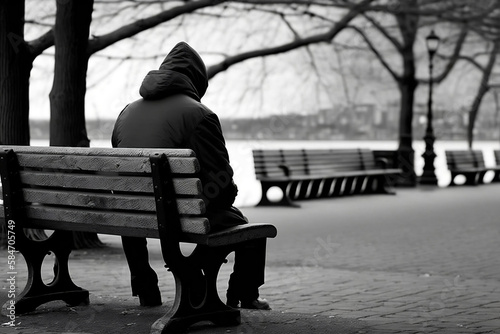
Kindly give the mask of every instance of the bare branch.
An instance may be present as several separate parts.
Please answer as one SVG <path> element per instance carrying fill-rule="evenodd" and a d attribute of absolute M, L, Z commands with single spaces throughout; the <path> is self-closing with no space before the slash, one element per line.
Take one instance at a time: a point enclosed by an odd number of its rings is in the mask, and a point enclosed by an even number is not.
<path fill-rule="evenodd" d="M 483 71 L 484 71 L 484 67 L 472 57 L 461 55 L 457 56 L 458 60 L 464 60 L 468 62 L 477 68 L 478 70 Z M 443 58 L 442 55 L 441 58 Z M 439 55 L 438 56 L 439 58 Z"/>
<path fill-rule="evenodd" d="M 30 50 L 31 54 L 32 57 L 35 58 L 39 55 L 44 51 L 54 45 L 54 32 L 52 27 L 51 29 L 41 36 L 36 39 L 29 42 L 28 41 L 28 46 Z"/>
<path fill-rule="evenodd" d="M 463 45 L 466 39 L 468 33 L 468 29 L 467 26 L 463 25 L 452 55 L 449 61 L 445 67 L 442 73 L 434 78 L 433 80 L 437 83 L 442 82 L 448 75 L 451 71 L 458 60 Z"/>
<path fill-rule="evenodd" d="M 375 28 L 385 37 L 391 42 L 398 51 L 402 51 L 403 47 L 399 41 L 388 33 L 386 29 L 379 24 L 375 19 L 370 16 L 366 14 L 362 15 L 371 23 L 372 23 Z M 362 36 L 365 38 L 366 40 L 366 36 Z"/>
<path fill-rule="evenodd" d="M 231 66 L 249 59 L 283 53 L 295 49 L 313 44 L 324 42 L 330 42 L 341 30 L 347 26 L 349 22 L 353 19 L 360 13 L 364 11 L 373 0 L 365 0 L 353 8 L 338 22 L 328 31 L 324 33 L 318 34 L 303 38 L 297 39 L 291 42 L 283 44 L 278 46 L 251 51 L 228 57 L 218 64 L 210 66 L 207 70 L 209 78 L 212 78 L 217 74 L 227 69 Z"/>
<path fill-rule="evenodd" d="M 146 30 L 184 14 L 192 12 L 198 9 L 207 7 L 214 6 L 220 3 L 226 2 L 226 0 L 201 0 L 199 1 L 191 1 L 179 6 L 170 9 L 144 19 L 138 20 L 130 24 L 122 26 L 114 31 L 104 35 L 94 37 L 89 41 L 88 54 L 91 55 L 119 41 L 135 35 Z"/>
<path fill-rule="evenodd" d="M 395 72 L 384 58 L 382 55 L 371 41 L 366 35 L 363 30 L 355 26 L 350 26 L 348 27 L 354 30 L 360 34 L 370 49 L 375 55 L 379 60 L 384 68 L 388 71 L 395 81 L 399 82 L 403 78 Z"/>
<path fill-rule="evenodd" d="M 27 24 L 31 24 L 36 26 L 47 27 L 51 28 L 54 25 L 51 23 L 47 23 L 31 20 L 25 20 L 26 25 Z"/>

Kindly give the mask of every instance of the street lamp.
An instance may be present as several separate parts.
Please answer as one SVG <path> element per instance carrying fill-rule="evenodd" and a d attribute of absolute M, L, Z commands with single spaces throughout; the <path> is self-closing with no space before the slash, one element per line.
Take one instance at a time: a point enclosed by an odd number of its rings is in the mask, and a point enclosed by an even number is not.
<path fill-rule="evenodd" d="M 437 185 L 438 181 L 435 174 L 434 161 L 436 155 L 434 151 L 434 145 L 435 139 L 432 122 L 433 118 L 432 107 L 433 83 L 433 58 L 440 44 L 440 39 L 432 30 L 426 38 L 426 44 L 429 56 L 429 91 L 428 102 L 427 125 L 424 139 L 425 145 L 425 151 L 422 156 L 424 159 L 423 173 L 419 180 L 420 184 L 433 185 Z"/>

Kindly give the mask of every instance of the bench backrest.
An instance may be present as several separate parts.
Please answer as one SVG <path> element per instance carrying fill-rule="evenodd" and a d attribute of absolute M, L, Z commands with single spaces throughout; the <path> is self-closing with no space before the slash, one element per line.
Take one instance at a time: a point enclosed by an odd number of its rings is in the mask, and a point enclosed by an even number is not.
<path fill-rule="evenodd" d="M 23 227 L 80 231 L 92 231 L 98 233 L 159 238 L 156 203 L 160 200 L 154 190 L 158 182 L 154 176 L 150 157 L 167 157 L 175 191 L 174 198 L 180 218 L 180 230 L 188 233 L 205 234 L 209 232 L 209 221 L 203 215 L 205 211 L 205 202 L 201 196 L 202 190 L 201 182 L 197 177 L 199 165 L 194 153 L 190 150 L 182 149 L 128 149 L 0 146 L 4 205 L 7 210 L 0 210 L 0 217 L 6 217 L 8 210 L 21 209 L 26 217 Z M 16 153 L 8 155 L 9 149 Z M 16 179 L 20 180 L 20 184 L 16 184 Z M 7 174 L 18 174 L 19 177 Z"/>
<path fill-rule="evenodd" d="M 376 169 L 376 164 L 372 150 L 364 149 L 303 149 L 301 150 L 253 150 L 255 170 L 257 178 L 292 176 L 300 176 L 307 175 L 311 176 L 328 174 L 334 171 L 348 171 Z"/>
<path fill-rule="evenodd" d="M 446 150 L 445 152 L 448 168 L 451 170 L 456 169 L 479 168 L 484 168 L 485 164 L 482 150 Z"/>

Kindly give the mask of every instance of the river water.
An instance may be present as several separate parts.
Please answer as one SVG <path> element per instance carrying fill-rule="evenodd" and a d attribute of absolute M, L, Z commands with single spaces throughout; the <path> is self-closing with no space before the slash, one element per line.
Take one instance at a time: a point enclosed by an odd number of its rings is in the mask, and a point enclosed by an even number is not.
<path fill-rule="evenodd" d="M 253 162 L 252 150 L 266 148 L 271 149 L 334 148 L 367 148 L 375 150 L 396 150 L 398 145 L 396 141 L 304 141 L 284 140 L 280 141 L 266 140 L 228 140 L 227 146 L 230 157 L 231 164 L 235 172 L 234 179 L 239 189 L 238 196 L 234 205 L 243 207 L 257 204 L 261 196 L 261 192 L 260 185 L 255 176 Z M 439 186 L 444 187 L 448 185 L 450 181 L 450 174 L 447 170 L 446 162 L 444 151 L 448 149 L 467 149 L 467 144 L 463 141 L 441 141 L 437 140 L 435 144 L 435 152 L 437 156 L 434 163 Z M 484 155 L 486 166 L 490 166 L 495 165 L 493 150 L 500 150 L 500 143 L 491 141 L 479 141 L 474 144 L 474 149 L 482 150 Z M 421 156 L 425 148 L 425 143 L 422 141 L 414 141 L 413 148 L 415 151 L 415 170 L 418 176 L 422 173 L 423 163 L 423 159 Z M 110 147 L 110 141 L 104 140 L 94 140 L 90 142 L 92 147 Z M 43 141 L 33 140 L 31 145 L 36 146 L 47 146 L 49 141 Z M 488 174 L 485 178 L 487 182 L 493 176 Z"/>

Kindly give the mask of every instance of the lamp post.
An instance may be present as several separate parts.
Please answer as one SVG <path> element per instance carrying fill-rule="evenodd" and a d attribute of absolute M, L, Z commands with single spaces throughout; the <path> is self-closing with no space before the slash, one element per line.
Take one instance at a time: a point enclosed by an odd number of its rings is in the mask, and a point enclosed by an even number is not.
<path fill-rule="evenodd" d="M 433 116 L 432 107 L 433 85 L 433 58 L 439 46 L 440 39 L 432 30 L 426 38 L 426 44 L 429 56 L 429 91 L 428 102 L 427 125 L 424 138 L 425 146 L 425 151 L 422 156 L 424 159 L 423 173 L 419 180 L 419 184 L 432 185 L 437 185 L 438 181 L 435 173 L 434 160 L 436 156 L 434 149 L 435 136 L 433 130 Z"/>

